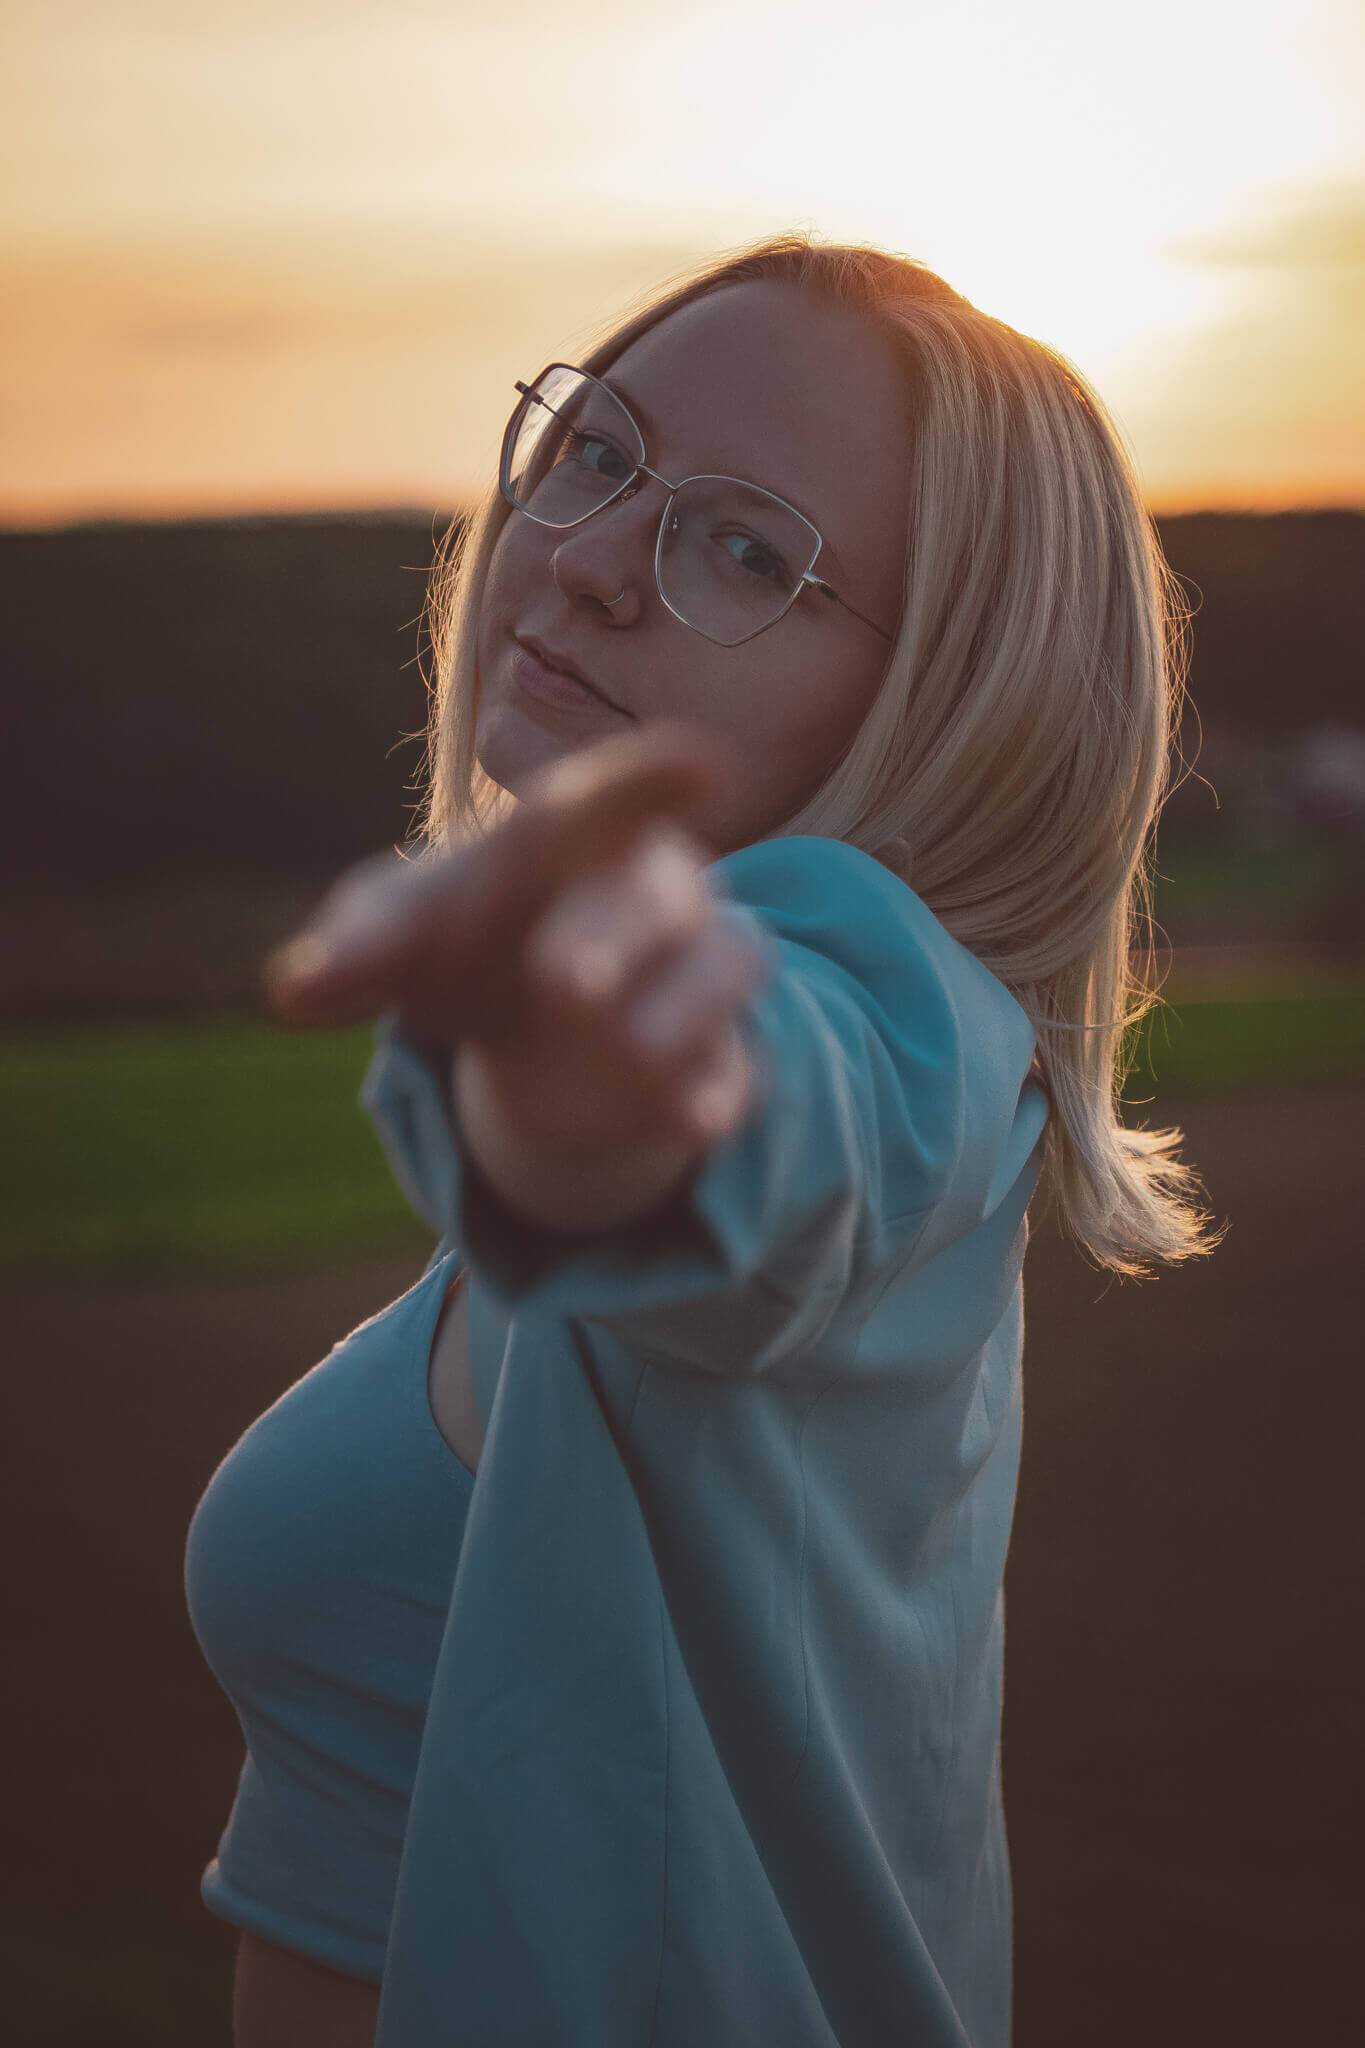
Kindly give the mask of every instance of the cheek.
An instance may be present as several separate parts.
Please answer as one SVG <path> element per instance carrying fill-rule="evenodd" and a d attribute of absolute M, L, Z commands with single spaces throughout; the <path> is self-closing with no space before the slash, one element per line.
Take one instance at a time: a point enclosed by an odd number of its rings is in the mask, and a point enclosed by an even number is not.
<path fill-rule="evenodd" d="M 501 530 L 492 553 L 484 585 L 483 610 L 505 623 L 517 624 L 524 619 L 531 604 L 548 592 L 556 598 L 552 568 L 554 548 L 564 535 L 514 514 Z M 544 611 L 543 601 L 537 609 Z"/>
<path fill-rule="evenodd" d="M 509 635 L 528 622 L 538 582 L 549 575 L 547 563 L 537 559 L 536 529 L 529 522 L 513 519 L 503 528 L 495 544 L 484 581 L 476 641 L 477 666 L 481 680 L 495 674 Z M 482 710 L 488 706 L 481 689 Z"/>
<path fill-rule="evenodd" d="M 786 714 L 773 719 L 774 763 L 788 786 L 800 785 L 803 799 L 829 774 L 859 729 L 876 696 L 880 679 L 878 675 L 837 675 L 822 667 L 816 675 L 786 677 L 782 703 Z"/>
<path fill-rule="evenodd" d="M 515 609 L 519 597 L 530 577 L 531 567 L 526 558 L 528 536 L 525 530 L 530 523 L 513 518 L 503 527 L 491 556 L 483 590 L 482 615 L 484 620 L 498 619 Z"/>
<path fill-rule="evenodd" d="M 704 820 L 709 836 L 727 850 L 753 842 L 804 806 L 833 770 L 874 702 L 881 677 L 833 678 L 826 667 L 802 674 L 784 664 L 780 671 L 735 675 L 714 701 L 717 708 L 708 722 L 733 759 L 744 764 L 743 789 L 732 794 L 723 811 Z"/>

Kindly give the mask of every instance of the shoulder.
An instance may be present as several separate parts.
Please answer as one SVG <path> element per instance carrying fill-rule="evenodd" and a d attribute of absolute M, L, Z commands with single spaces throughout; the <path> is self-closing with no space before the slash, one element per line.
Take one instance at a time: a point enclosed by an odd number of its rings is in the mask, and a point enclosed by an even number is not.
<path fill-rule="evenodd" d="M 1033 1029 L 1021 1006 L 984 963 L 955 939 L 912 888 L 871 855 L 843 841 L 814 835 L 795 835 L 760 841 L 713 863 L 708 872 L 718 891 L 751 912 L 774 939 L 805 948 L 854 982 L 867 998 L 896 1018 L 913 1008 L 924 1025 L 935 1017 L 948 1038 L 973 1037 L 984 1028 L 1007 1039 L 1027 1061 L 1032 1055 Z"/>
<path fill-rule="evenodd" d="M 1037 1141 L 1045 1106 L 1027 1098 L 1036 1042 L 1032 1022 L 1016 999 L 980 959 L 953 937 L 915 891 L 874 857 L 842 841 L 810 834 L 757 842 L 713 864 L 708 873 L 734 915 L 751 921 L 772 947 L 777 974 L 754 1010 L 776 1079 L 781 1114 L 809 1123 L 823 1101 L 837 1121 L 834 1094 L 863 1130 L 876 1132 L 883 1163 L 885 1212 L 921 1214 L 952 1193 L 944 1224 L 960 1234 L 979 1220 L 998 1182 L 1012 1185 Z M 833 1055 L 843 1091 L 824 1096 L 814 1075 Z M 823 1148 L 839 1157 L 837 1130 Z"/>

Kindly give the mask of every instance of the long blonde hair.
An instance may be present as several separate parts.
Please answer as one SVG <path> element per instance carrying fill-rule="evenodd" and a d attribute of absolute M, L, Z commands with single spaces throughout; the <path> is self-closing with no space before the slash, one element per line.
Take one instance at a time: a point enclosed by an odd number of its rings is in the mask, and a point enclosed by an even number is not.
<path fill-rule="evenodd" d="M 598 340 L 581 367 L 600 375 L 639 337 L 682 306 L 723 287 L 757 279 L 788 282 L 873 323 L 894 343 L 911 391 L 914 437 L 903 616 L 880 690 L 856 737 L 803 807 L 765 835 L 818 834 L 851 842 L 896 872 L 1020 1001 L 1037 1029 L 1037 1065 L 1050 1102 L 1045 1177 L 1064 1225 L 1101 1265 L 1126 1275 L 1210 1249 L 1217 1238 L 1197 1202 L 1194 1172 L 1174 1157 L 1182 1134 L 1125 1127 L 1119 1109 L 1132 1028 L 1157 999 L 1151 984 L 1149 841 L 1165 788 L 1188 660 L 1188 613 L 1144 507 L 1131 458 L 1103 405 L 1063 356 L 981 312 L 923 265 L 871 248 L 819 245 L 795 233 L 764 240 L 671 281 Z M 474 758 L 477 624 L 489 559 L 510 510 L 495 487 L 439 552 L 429 592 L 428 622 L 434 665 L 423 839 L 435 846 L 496 820 L 505 798 Z"/>

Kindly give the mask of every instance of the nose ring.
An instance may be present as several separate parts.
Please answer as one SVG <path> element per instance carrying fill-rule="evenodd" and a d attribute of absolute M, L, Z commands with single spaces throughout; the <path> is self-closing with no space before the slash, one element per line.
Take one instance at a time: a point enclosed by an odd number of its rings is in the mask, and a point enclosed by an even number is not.
<path fill-rule="evenodd" d="M 617 598 L 609 601 L 603 601 L 609 609 L 617 603 L 621 601 L 625 594 L 624 586 Z"/>

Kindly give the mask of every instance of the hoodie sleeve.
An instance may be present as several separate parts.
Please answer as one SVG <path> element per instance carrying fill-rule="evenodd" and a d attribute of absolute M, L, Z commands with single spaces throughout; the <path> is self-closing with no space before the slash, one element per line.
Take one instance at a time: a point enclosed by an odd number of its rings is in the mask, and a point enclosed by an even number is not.
<path fill-rule="evenodd" d="M 417 1043 L 392 1015 L 381 1020 L 362 1096 L 403 1192 L 443 1240 L 457 1244 L 504 1314 L 578 1318 L 605 1328 L 649 1360 L 729 1373 L 760 1371 L 808 1348 L 840 1310 L 913 1259 L 926 1238 L 936 1248 L 973 1227 L 1025 1167 L 1041 1129 L 1040 1097 L 1022 1108 L 1034 1036 L 1020 1008 L 982 964 L 955 942 L 908 887 L 869 856 L 834 839 L 796 836 L 763 841 L 715 863 L 708 872 L 729 916 L 743 922 L 769 951 L 770 979 L 751 1000 L 745 1023 L 761 1081 L 746 1123 L 714 1145 L 664 1205 L 620 1228 L 570 1235 L 528 1221 L 501 1200 L 465 1146 L 450 1096 L 450 1050 Z"/>

